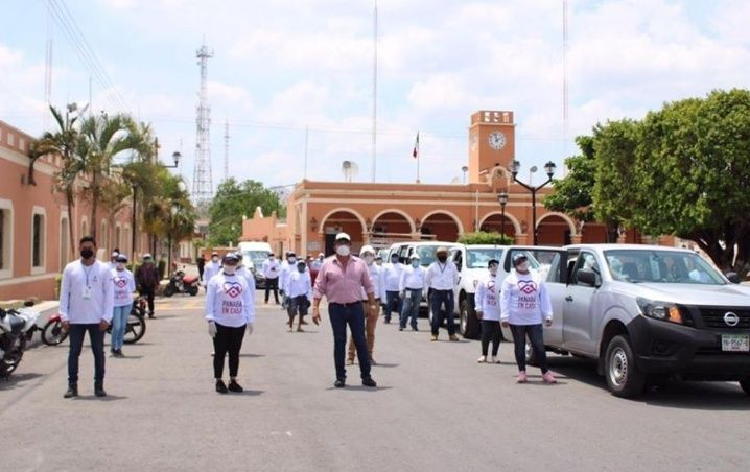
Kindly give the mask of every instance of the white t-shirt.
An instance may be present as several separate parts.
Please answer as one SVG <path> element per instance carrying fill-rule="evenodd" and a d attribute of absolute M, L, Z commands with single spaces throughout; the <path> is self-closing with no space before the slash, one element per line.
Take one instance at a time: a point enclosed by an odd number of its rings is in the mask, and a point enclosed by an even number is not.
<path fill-rule="evenodd" d="M 500 321 L 500 308 L 498 298 L 498 291 L 496 285 L 496 276 L 489 275 L 486 279 L 480 280 L 477 285 L 474 299 L 475 303 L 475 311 L 483 311 L 483 320 L 492 321 Z"/>
<path fill-rule="evenodd" d="M 410 265 L 405 267 L 401 274 L 400 287 L 401 291 L 408 289 L 423 289 L 424 285 L 426 270 L 421 266 L 414 267 Z"/>
<path fill-rule="evenodd" d="M 278 279 L 280 274 L 280 270 L 281 266 L 278 260 L 274 258 L 275 259 L 268 259 L 263 262 L 262 269 L 263 274 L 265 279 Z"/>
<path fill-rule="evenodd" d="M 541 324 L 546 319 L 552 320 L 553 312 L 548 292 L 541 276 L 533 271 L 531 273 L 524 275 L 515 272 L 506 277 L 501 286 L 501 299 L 500 303 L 501 313 L 501 321 L 506 321 L 514 325 L 532 325 Z"/>
<path fill-rule="evenodd" d="M 219 273 L 210 280 L 207 287 L 206 308 L 206 320 L 214 322 L 222 326 L 231 327 L 241 327 L 248 323 L 252 324 L 255 316 L 252 295 L 245 278 L 237 275 L 227 275 L 223 273 Z"/>
<path fill-rule="evenodd" d="M 80 259 L 69 263 L 64 269 L 61 290 L 60 310 L 62 321 L 67 321 L 73 324 L 98 324 L 103 320 L 109 323 L 112 319 L 114 307 L 112 276 L 111 271 L 97 260 L 91 266 L 85 266 Z"/>
<path fill-rule="evenodd" d="M 131 271 L 125 269 L 122 271 L 117 271 L 117 269 L 112 269 L 112 282 L 114 293 L 114 306 L 119 307 L 126 306 L 133 303 L 133 298 L 132 294 L 136 290 L 134 277 Z"/>

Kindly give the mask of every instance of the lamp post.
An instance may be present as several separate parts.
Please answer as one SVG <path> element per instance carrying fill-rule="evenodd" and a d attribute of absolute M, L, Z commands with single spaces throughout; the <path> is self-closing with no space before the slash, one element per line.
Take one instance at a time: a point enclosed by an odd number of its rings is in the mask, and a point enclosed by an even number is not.
<path fill-rule="evenodd" d="M 498 201 L 501 207 L 501 235 L 505 235 L 504 231 L 505 221 L 505 210 L 508 203 L 508 192 L 500 192 L 498 195 Z"/>
<path fill-rule="evenodd" d="M 544 187 L 552 181 L 552 178 L 556 169 L 556 165 L 551 161 L 547 162 L 544 167 L 548 177 L 548 180 L 538 186 L 533 186 L 525 184 L 517 180 L 517 175 L 520 169 L 520 161 L 514 160 L 511 165 L 510 170 L 513 177 L 513 181 L 530 191 L 532 195 L 532 220 L 533 242 L 534 246 L 538 243 L 537 239 L 536 216 L 536 195 L 537 191 Z"/>
<path fill-rule="evenodd" d="M 181 157 L 181 152 L 177 150 L 173 152 L 172 157 L 174 164 L 175 165 L 164 165 L 165 168 L 176 168 L 180 165 L 179 164 Z"/>

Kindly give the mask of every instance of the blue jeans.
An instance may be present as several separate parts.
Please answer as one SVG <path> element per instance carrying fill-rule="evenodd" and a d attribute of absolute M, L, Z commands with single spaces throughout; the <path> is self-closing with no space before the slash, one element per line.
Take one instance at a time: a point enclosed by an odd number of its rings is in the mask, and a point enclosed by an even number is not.
<path fill-rule="evenodd" d="M 405 328 L 408 320 L 408 316 L 412 316 L 411 324 L 413 328 L 417 328 L 417 323 L 419 314 L 420 304 L 422 300 L 422 289 L 406 289 L 401 311 L 400 316 L 400 328 Z"/>
<path fill-rule="evenodd" d="M 123 344 L 123 339 L 125 334 L 127 323 L 127 319 L 132 309 L 133 304 L 131 302 L 130 304 L 118 307 L 114 307 L 113 317 L 112 321 L 111 348 L 113 350 L 118 350 L 122 348 Z"/>
<path fill-rule="evenodd" d="M 512 332 L 514 343 L 514 352 L 519 372 L 525 371 L 525 355 L 526 335 L 528 337 L 536 358 L 536 361 L 541 370 L 542 374 L 546 373 L 548 369 L 546 354 L 543 341 L 543 330 L 541 324 L 531 325 L 515 325 L 511 324 L 510 327 Z"/>
<path fill-rule="evenodd" d="M 386 297 L 384 309 L 384 313 L 386 321 L 390 321 L 392 313 L 394 308 L 394 303 L 396 306 L 396 312 L 400 315 L 402 308 L 403 301 L 400 299 L 398 291 L 386 291 Z"/>
<path fill-rule="evenodd" d="M 429 304 L 432 315 L 431 332 L 434 335 L 438 335 L 440 326 L 442 323 L 444 316 L 440 311 L 441 306 L 444 306 L 447 317 L 447 327 L 449 335 L 453 335 L 455 330 L 454 323 L 454 316 L 453 312 L 454 306 L 454 295 L 452 290 L 439 290 L 433 289 L 430 293 Z"/>
<path fill-rule="evenodd" d="M 348 304 L 329 303 L 328 311 L 334 338 L 334 357 L 336 376 L 337 380 L 346 380 L 345 357 L 347 338 L 347 325 L 349 326 L 357 353 L 361 379 L 370 378 L 371 372 L 365 329 L 365 314 L 360 301 Z"/>
<path fill-rule="evenodd" d="M 100 383 L 103 381 L 104 373 L 104 361 L 103 344 L 104 334 L 100 329 L 99 324 L 70 324 L 70 345 L 68 359 L 69 386 L 77 383 L 78 379 L 78 361 L 82 348 L 86 333 L 88 331 L 95 363 L 95 382 Z"/>

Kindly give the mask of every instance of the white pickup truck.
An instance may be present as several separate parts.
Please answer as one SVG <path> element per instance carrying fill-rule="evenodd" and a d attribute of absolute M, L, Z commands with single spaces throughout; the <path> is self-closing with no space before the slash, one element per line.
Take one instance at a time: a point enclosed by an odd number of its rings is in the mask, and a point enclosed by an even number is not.
<path fill-rule="evenodd" d="M 459 283 L 454 287 L 454 312 L 459 315 L 460 323 L 460 332 L 466 338 L 475 338 L 479 336 L 481 331 L 481 324 L 477 318 L 474 308 L 474 296 L 478 282 L 489 277 L 488 262 L 493 259 L 498 260 L 500 265 L 496 279 L 499 284 L 512 270 L 511 264 L 512 256 L 519 252 L 526 254 L 530 261 L 533 270 L 547 272 L 550 263 L 560 254 L 560 247 L 542 246 L 461 244 L 453 244 L 450 248 L 450 258 L 456 266 L 460 275 Z"/>

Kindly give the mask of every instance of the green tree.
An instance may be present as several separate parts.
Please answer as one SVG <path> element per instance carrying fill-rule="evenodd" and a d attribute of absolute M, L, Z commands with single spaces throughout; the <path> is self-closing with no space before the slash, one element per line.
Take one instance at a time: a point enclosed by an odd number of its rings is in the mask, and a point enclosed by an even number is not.
<path fill-rule="evenodd" d="M 581 150 L 581 155 L 569 157 L 565 161 L 568 172 L 564 179 L 554 181 L 555 192 L 544 198 L 543 203 L 547 210 L 561 212 L 583 221 L 591 221 L 595 218 L 592 203 L 592 191 L 594 184 L 594 176 L 596 165 L 593 146 L 593 138 L 589 136 L 579 136 L 576 141 Z"/>
<path fill-rule="evenodd" d="M 632 207 L 632 220 L 635 226 L 651 234 L 670 234 L 695 241 L 719 267 L 745 275 L 748 271 L 748 262 L 750 254 L 750 148 L 750 91 L 734 89 L 729 91 L 713 91 L 704 99 L 688 99 L 665 104 L 661 111 L 651 113 L 645 118 L 636 154 L 635 176 L 636 188 L 622 190 L 630 195 L 637 204 Z"/>
<path fill-rule="evenodd" d="M 478 232 L 466 233 L 459 238 L 459 242 L 463 244 L 489 244 L 508 245 L 513 244 L 514 238 L 510 236 L 501 234 L 498 232 L 486 232 L 480 231 Z"/>
<path fill-rule="evenodd" d="M 249 180 L 240 183 L 231 178 L 219 185 L 209 210 L 209 244 L 213 246 L 218 245 L 225 245 L 239 240 L 242 230 L 242 221 L 243 215 L 252 215 L 256 207 L 260 207 L 264 214 L 270 215 L 274 211 L 281 215 L 282 205 L 277 194 L 271 190 L 265 188 L 260 182 Z"/>

